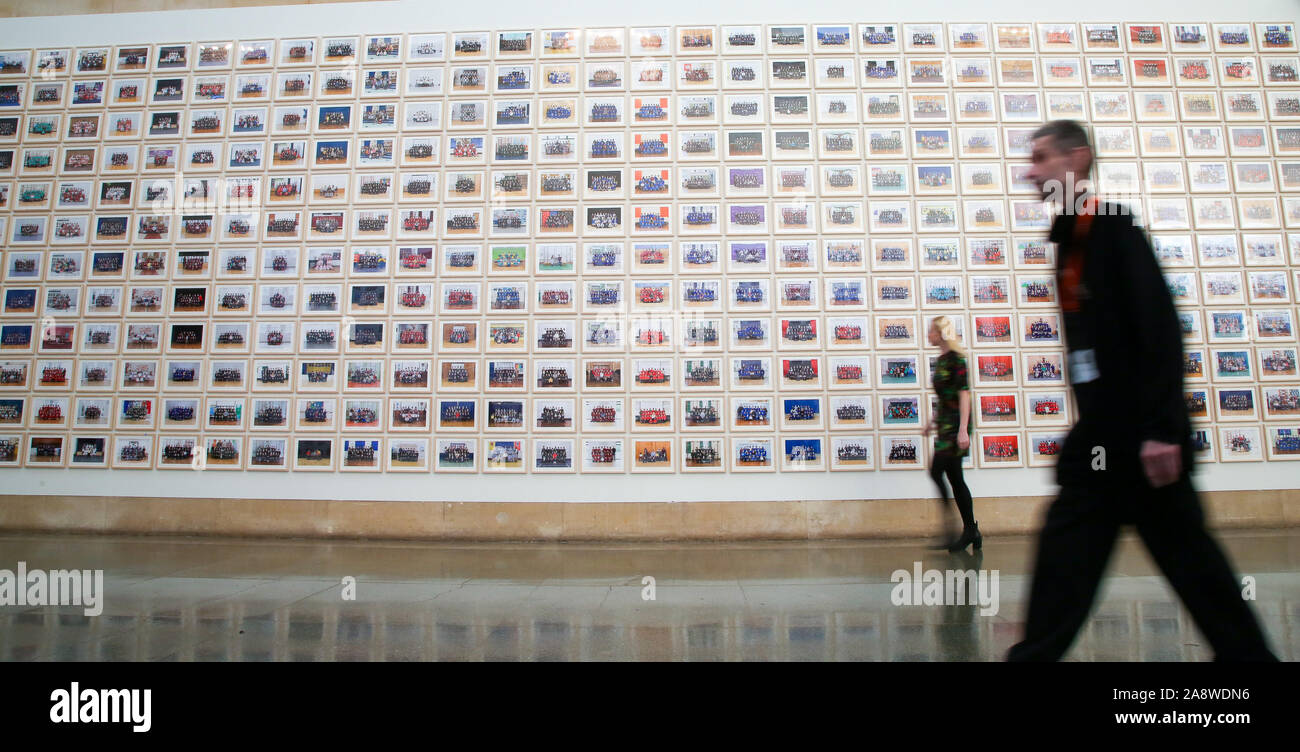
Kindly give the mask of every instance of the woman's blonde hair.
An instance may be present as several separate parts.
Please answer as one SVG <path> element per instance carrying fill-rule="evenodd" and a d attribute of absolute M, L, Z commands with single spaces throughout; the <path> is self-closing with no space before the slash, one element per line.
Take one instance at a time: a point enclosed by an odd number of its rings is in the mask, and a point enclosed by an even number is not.
<path fill-rule="evenodd" d="M 948 316 L 938 316 L 931 323 L 938 331 L 942 340 L 948 348 L 960 355 L 965 355 L 965 349 L 958 336 L 954 322 Z"/>

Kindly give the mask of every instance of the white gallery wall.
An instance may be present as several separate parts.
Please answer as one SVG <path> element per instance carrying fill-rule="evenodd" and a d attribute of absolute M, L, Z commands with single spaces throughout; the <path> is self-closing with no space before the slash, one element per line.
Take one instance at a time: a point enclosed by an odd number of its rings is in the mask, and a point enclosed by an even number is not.
<path fill-rule="evenodd" d="M 680 424 L 669 432 L 627 427 L 611 436 L 622 441 L 621 450 L 627 455 L 621 472 L 535 472 L 536 468 L 525 468 L 523 473 L 483 473 L 483 458 L 487 442 L 515 434 L 476 430 L 468 433 L 435 429 L 419 436 L 428 440 L 430 453 L 436 454 L 436 441 L 441 438 L 466 438 L 476 442 L 480 453 L 475 472 L 463 471 L 354 473 L 339 471 L 340 458 L 337 456 L 343 441 L 360 435 L 337 429 L 321 434 L 289 428 L 271 435 L 286 437 L 286 448 L 292 451 L 294 438 L 332 439 L 336 456 L 330 471 L 158 470 L 158 469 L 70 468 L 70 461 L 61 469 L 34 467 L 32 462 L 20 467 L 0 467 L 0 493 L 167 497 L 330 498 L 330 499 L 453 500 L 453 501 L 690 501 L 698 500 L 798 500 L 798 499 L 910 498 L 925 497 L 934 493 L 929 480 L 921 469 L 882 470 L 887 446 L 881 440 L 892 436 L 913 436 L 918 431 L 914 426 L 887 427 L 880 424 L 883 399 L 899 396 L 919 396 L 918 407 L 927 418 L 930 389 L 924 376 L 912 387 L 880 385 L 879 359 L 894 353 L 916 356 L 918 372 L 926 368 L 925 356 L 934 353 L 918 342 L 911 348 L 893 351 L 876 347 L 877 341 L 840 350 L 824 345 L 811 351 L 773 346 L 755 351 L 729 349 L 724 342 L 721 351 L 701 351 L 697 357 L 717 358 L 724 367 L 747 354 L 768 358 L 776 369 L 784 357 L 819 357 L 821 369 L 835 358 L 859 352 L 870 357 L 866 362 L 874 372 L 869 388 L 856 390 L 871 397 L 866 403 L 876 419 L 867 429 L 835 428 L 828 415 L 813 428 L 785 428 L 775 418 L 774 427 L 758 432 L 726 427 L 734 401 L 754 396 L 771 398 L 774 412 L 780 412 L 783 398 L 813 398 L 821 401 L 821 411 L 828 412 L 834 398 L 856 393 L 853 389 L 838 389 L 827 383 L 830 373 L 823 373 L 817 389 L 804 390 L 798 384 L 770 385 L 755 392 L 727 388 L 725 375 L 717 389 L 640 391 L 625 385 L 619 392 L 589 391 L 579 388 L 557 394 L 532 389 L 522 394 L 527 404 L 537 399 L 572 400 L 580 410 L 585 398 L 611 397 L 623 400 L 625 423 L 631 424 L 631 407 L 639 399 L 667 398 L 682 418 L 684 399 L 717 398 L 723 413 L 723 426 L 719 430 L 688 431 Z M 922 3 L 905 7 L 871 7 L 841 1 L 799 6 L 793 12 L 790 6 L 764 0 L 763 2 L 721 2 L 702 10 L 698 4 L 670 0 L 644 9 L 644 15 L 627 15 L 633 11 L 605 2 L 567 2 L 560 10 L 535 3 L 506 2 L 491 5 L 397 2 L 148 13 L 0 20 L 0 50 L 216 41 L 294 39 L 440 32 L 495 32 L 540 29 L 668 26 L 690 24 L 716 28 L 733 25 L 791 24 L 805 26 L 810 34 L 817 24 L 844 24 L 856 28 L 858 24 L 965 23 L 965 22 L 1164 23 L 1167 34 L 1179 22 L 1212 24 L 1217 22 L 1250 23 L 1285 22 L 1295 24 L 1300 7 L 1294 0 L 1270 0 L 1235 5 L 1196 0 L 1195 2 L 1143 2 L 1138 8 L 1131 2 L 1102 1 L 1087 4 L 1085 15 L 1066 15 L 1076 11 L 1056 6 L 1026 7 L 1021 3 L 995 2 L 977 6 L 962 2 Z M 825 457 L 811 471 L 782 468 L 782 458 L 775 456 L 773 470 L 764 472 L 741 472 L 740 462 L 724 457 L 718 472 L 685 471 L 683 449 L 687 440 L 722 438 L 725 454 L 734 449 L 733 444 L 756 437 L 771 439 L 771 452 L 779 455 L 784 438 L 817 438 L 824 454 L 839 436 L 869 436 L 873 442 L 873 469 L 832 471 Z M 1018 467 L 1000 468 L 980 460 L 968 473 L 973 492 L 979 497 L 1050 494 L 1054 488 L 1049 467 L 1035 467 L 1026 457 L 1035 436 L 1065 430 L 1059 425 L 1030 423 L 1024 411 L 1031 396 L 1054 393 L 1051 389 L 1034 389 L 1023 377 L 1005 389 L 995 384 L 979 384 L 975 394 L 1014 394 L 1020 402 L 1021 416 L 1010 426 L 976 424 L 977 441 L 990 434 L 1012 434 L 1018 437 L 1021 459 Z M 448 245 L 479 245 L 486 251 L 494 244 L 531 243 L 531 253 L 538 253 L 537 243 L 571 243 L 579 254 L 591 242 L 621 243 L 628 250 L 627 266 L 633 271 L 619 277 L 630 295 L 638 282 L 667 280 L 667 290 L 675 296 L 680 284 L 694 280 L 731 280 L 733 277 L 746 277 L 742 267 L 729 266 L 724 260 L 711 272 L 692 274 L 679 268 L 674 273 L 637 272 L 630 258 L 637 242 L 690 242 L 698 239 L 689 232 L 639 238 L 632 230 L 616 236 L 587 231 L 552 238 L 499 238 L 484 234 L 478 237 L 449 237 L 446 234 L 425 244 L 438 248 L 433 260 Z M 909 294 L 918 297 L 927 277 L 938 278 L 949 272 L 911 262 L 910 268 L 893 271 L 865 259 L 858 274 L 825 269 L 802 275 L 796 269 L 782 269 L 778 261 L 770 261 L 762 277 L 771 281 L 774 290 L 784 280 L 811 278 L 823 294 L 829 293 L 828 280 L 854 277 L 872 281 L 864 287 L 873 304 L 843 316 L 862 315 L 867 323 L 883 312 L 892 313 L 892 309 L 876 307 L 875 279 L 910 279 L 915 286 Z M 1213 462 L 1200 467 L 1200 485 L 1205 490 L 1296 488 L 1300 465 L 1265 457 L 1266 452 L 1259 450 L 1259 462 Z M 782 165 L 801 163 L 832 166 L 848 164 L 860 170 L 860 180 L 875 164 L 864 143 L 856 146 L 855 159 L 839 162 L 819 158 L 825 154 L 784 163 L 778 158 L 733 162 L 718 158 L 697 162 L 679 158 L 642 164 L 627 155 L 615 165 L 629 175 L 636 167 L 670 167 L 674 174 L 700 166 L 762 166 L 773 180 Z M 622 360 L 625 380 L 638 360 L 662 357 L 672 362 L 673 369 L 682 370 L 697 354 L 680 348 L 663 354 L 626 346 L 613 354 L 584 350 L 582 346 L 558 355 L 538 352 L 536 347 L 518 356 L 528 362 L 529 378 L 536 360 L 573 360 L 580 372 L 584 360 L 611 356 Z M 856 238 L 869 257 L 873 250 L 872 237 L 905 237 L 913 253 L 919 254 L 928 237 L 959 237 L 966 252 L 966 231 L 928 236 L 920 232 L 892 235 L 888 229 L 881 233 L 868 232 L 869 216 L 859 217 L 862 227 L 855 232 L 834 235 L 796 232 L 787 237 L 817 237 L 820 241 Z M 637 440 L 670 442 L 673 473 L 633 472 L 633 455 Z M 616 201 L 591 200 L 579 193 L 573 199 L 523 203 L 536 223 L 547 206 L 618 205 L 625 210 L 629 228 L 633 221 L 632 211 L 655 202 L 624 196 Z M 574 419 L 578 426 L 556 432 L 520 430 L 529 452 L 535 442 L 553 439 L 571 440 L 576 465 L 582 465 L 583 440 L 604 439 L 609 435 L 581 430 L 581 419 Z M 545 91 L 535 90 L 520 95 L 488 89 L 483 92 L 458 94 L 454 90 L 439 98 L 444 120 L 450 121 L 451 107 L 461 101 L 495 101 L 520 97 L 544 105 Z M 1269 420 L 1260 406 L 1253 421 L 1210 421 L 1204 424 L 1216 445 L 1221 439 L 1220 430 L 1246 426 L 1256 429 L 1263 441 L 1270 427 L 1300 425 L 1300 417 Z M 1292 321 L 1297 314 L 1298 257 L 1290 245 L 1283 246 L 1284 259 L 1277 266 L 1261 265 L 1260 269 L 1280 271 L 1288 283 L 1289 298 L 1285 304 L 1270 307 L 1289 309 Z M 778 229 L 755 235 L 718 229 L 698 236 L 701 241 L 715 241 L 719 250 L 726 252 L 730 241 L 765 241 L 773 253 L 784 237 Z M 962 316 L 965 328 L 970 329 L 981 308 L 930 308 L 914 302 L 898 314 L 913 317 L 922 340 L 924 322 L 933 314 Z M 977 355 L 1011 353 L 1018 369 L 1025 368 L 1024 356 L 1059 352 L 1059 348 L 1038 349 L 1015 338 L 1006 347 L 972 348 L 972 362 Z M 462 357 L 476 363 L 482 371 L 497 355 L 509 356 L 481 346 L 474 353 L 462 354 L 432 347 L 428 353 L 409 356 L 435 362 Z M 1206 356 L 1205 368 L 1210 369 L 1215 350 L 1232 350 L 1236 346 L 1256 357 L 1257 348 L 1273 343 L 1202 340 L 1188 346 Z M 675 214 L 697 203 L 724 208 L 739 201 L 724 192 L 697 200 L 681 194 L 663 201 Z M 782 319 L 799 318 L 804 314 L 796 307 L 778 304 L 752 313 L 772 326 L 774 339 Z M 515 318 L 537 321 L 566 319 L 581 323 L 594 318 L 580 306 L 561 312 L 535 311 Z M 490 159 L 481 164 L 439 164 L 431 169 L 447 180 L 455 169 L 490 177 L 500 166 Z M 535 285 L 552 281 L 552 277 L 532 274 L 523 277 L 497 276 L 487 271 L 469 281 L 482 284 L 484 290 L 491 282 L 527 282 Z M 549 129 L 535 122 L 530 127 L 463 131 L 463 134 L 525 134 L 539 140 Z M 499 396 L 484 388 L 478 393 L 457 392 L 454 388 L 444 394 L 435 388 L 430 407 L 436 406 L 436 397 L 475 399 L 483 412 L 488 398 Z M 715 319 L 725 326 L 747 312 L 727 307 L 725 299 L 717 309 L 706 309 L 700 316 Z M 1013 326 L 1021 316 L 1051 315 L 1053 308 L 994 306 L 993 312 L 1009 311 Z M 26 435 L 59 435 L 72 438 L 87 431 L 68 426 L 48 431 L 29 424 L 15 432 Z M 351 284 L 365 278 L 313 279 L 308 274 L 290 281 L 300 290 L 317 282 L 337 283 L 346 292 Z M 984 272 L 967 265 L 949 273 L 960 281 L 964 295 L 971 295 L 973 278 Z M 745 94 L 780 95 L 823 90 L 810 87 L 781 89 L 778 83 L 743 92 Z M 1226 270 L 1192 261 L 1186 268 L 1170 268 L 1177 273 L 1190 273 L 1193 285 L 1199 285 L 1197 273 L 1213 274 Z M 761 52 L 740 56 L 712 55 L 709 59 L 722 65 L 745 56 L 766 64 L 781 56 Z M 224 283 L 244 283 L 256 288 L 265 279 L 224 280 L 215 272 L 199 283 L 213 290 Z M 731 92 L 724 86 L 692 91 L 678 84 L 675 96 L 712 95 L 719 99 Z M 1013 262 L 987 272 L 1020 282 L 1026 270 Z M 1300 231 L 1300 227 L 1278 222 L 1276 228 L 1263 227 L 1257 234 L 1273 234 L 1285 240 Z M 894 198 L 861 190 L 847 202 L 868 208 L 874 200 L 888 201 Z M 826 330 L 839 313 L 827 306 L 807 312 Z M 433 274 L 408 281 L 428 283 L 432 297 L 443 283 L 464 280 Z M 1001 229 L 988 234 L 1014 240 L 1034 235 L 1032 232 L 1012 228 L 1009 221 Z M 1031 89 L 1005 88 L 991 84 L 970 91 L 1054 92 L 1040 82 Z M 419 239 L 402 239 L 400 236 L 374 240 L 369 244 L 394 247 L 421 244 Z M 558 166 L 575 171 L 580 178 L 589 169 L 605 164 L 586 159 Z M 670 74 L 681 70 L 677 66 L 694 58 L 670 53 L 669 49 L 663 56 Z M 753 199 L 773 212 L 774 223 L 782 204 L 778 194 Z M 0 360 L 28 358 L 32 363 L 59 356 L 46 353 L 15 355 L 0 351 Z M 1144 90 L 1134 84 L 1119 89 L 1096 88 L 1081 83 L 1068 91 L 1127 91 L 1137 94 Z M 1219 387 L 1227 388 L 1235 384 L 1210 377 L 1199 383 L 1211 398 Z M 901 199 L 916 202 L 922 197 L 942 202 L 951 200 L 955 207 L 963 207 L 955 195 L 921 196 L 904 194 Z M 22 392 L 33 411 L 40 398 L 67 394 L 47 391 Z M 268 396 L 254 391 L 232 395 L 207 391 L 207 396 L 242 398 L 247 407 L 255 397 Z M 438 321 L 460 320 L 455 313 L 438 310 L 436 302 L 426 318 Z M 368 356 L 362 349 L 328 356 L 341 363 Z M 156 424 L 145 433 L 154 439 L 154 449 L 170 433 Z M 580 296 L 587 276 L 558 274 L 553 280 L 572 280 Z M 925 163 L 960 165 L 962 162 L 956 151 Z M 379 393 L 379 400 L 430 396 L 400 391 Z M 629 138 L 653 129 L 625 123 L 620 132 Z M 1009 182 L 1004 163 L 1017 161 L 1005 155 L 989 163 L 997 165 L 1001 179 Z M 407 281 L 399 274 L 382 279 L 391 292 Z M 1244 382 L 1255 389 L 1257 398 L 1270 383 L 1256 377 Z M 312 391 L 294 391 L 286 395 L 290 405 L 312 396 Z M 570 98 L 580 105 L 592 95 L 590 89 L 578 88 Z M 435 202 L 438 218 L 458 208 L 455 203 Z M 1010 191 L 993 195 L 1009 207 L 1014 200 L 1025 200 Z M 438 132 L 443 146 L 458 134 L 450 125 Z M 485 327 L 502 317 L 480 314 L 469 317 Z M 578 74 L 588 73 L 588 63 L 599 62 L 599 56 L 576 61 Z M 253 362 L 269 355 L 247 352 L 228 357 Z M 238 432 L 246 446 L 261 435 L 246 428 Z M 953 132 L 964 123 L 954 118 L 935 125 Z M 1152 125 L 1136 120 L 1100 124 L 1104 127 Z M 885 160 L 884 163 L 911 170 L 913 159 Z M 1203 316 L 1214 301 L 1198 301 L 1191 309 Z M 350 395 L 346 389 L 329 394 L 341 407 Z M 343 207 L 351 212 L 368 208 L 358 197 Z M 365 97 L 346 100 L 354 106 L 354 116 L 369 102 Z M 292 173 L 340 172 L 338 169 L 308 167 Z M 391 362 L 399 354 L 395 349 L 373 356 Z M 814 62 L 820 57 L 835 57 L 809 51 L 798 56 Z M 760 126 L 767 133 L 784 122 L 770 119 Z M 676 137 L 693 129 L 678 124 L 668 130 Z M 729 123 L 718 122 L 703 129 L 724 133 Z M 363 169 L 353 164 L 344 173 L 372 173 L 381 169 Z M 813 134 L 819 134 L 820 121 L 810 121 L 803 126 Z M 1293 354 L 1297 341 L 1294 332 L 1279 347 L 1290 347 Z M 902 50 L 888 55 L 901 60 L 919 56 Z M 286 207 L 306 214 L 317 207 L 309 204 Z M 223 435 L 218 431 L 181 431 L 183 435 Z M 1172 83 L 1155 90 L 1170 92 L 1172 98 L 1181 90 Z M 295 137 L 310 143 L 323 133 L 318 131 Z M 127 288 L 141 282 L 133 277 L 113 283 Z M 386 171 L 398 175 L 411 171 L 399 163 Z M 376 436 L 388 440 L 405 438 L 402 434 L 379 432 Z M 1282 189 L 1266 195 L 1281 202 L 1289 195 Z M 1168 164 L 1192 159 L 1190 154 L 1171 155 Z M 22 213 L 12 215 L 5 240 L 16 231 L 15 220 Z M 24 181 L 24 175 L 0 178 L 14 186 Z M 177 355 L 162 351 L 153 357 L 164 363 Z M 1275 88 L 1258 84 L 1250 89 L 1264 95 Z M 625 88 L 615 94 L 629 99 L 639 92 Z M 1170 232 L 1170 236 L 1192 236 L 1194 228 Z M 1244 281 L 1253 267 L 1235 266 Z M 292 243 L 239 243 L 242 246 L 288 245 Z M 214 356 L 225 357 L 213 352 L 194 356 L 210 362 Z M 23 250 L 11 244 L 4 246 L 4 255 Z M 273 111 L 280 102 L 253 103 Z M 17 286 L 22 282 L 8 278 L 2 282 L 6 288 Z M 539 57 L 518 61 L 539 68 Z M 949 87 L 937 88 L 951 96 L 963 90 Z M 1245 301 L 1228 309 L 1254 310 Z M 1171 127 L 1197 125 L 1199 121 L 1170 123 Z M 0 317 L 0 323 L 8 324 L 20 320 L 18 317 Z M 209 314 L 203 321 L 216 325 L 220 317 Z M 130 430 L 102 432 L 110 435 L 132 435 Z M 1085 59 L 1088 53 L 1074 52 L 1060 54 Z M 1278 162 L 1283 154 L 1268 154 L 1264 159 Z M 935 90 L 900 87 L 900 91 L 925 92 Z M 671 217 L 671 227 L 682 228 L 679 217 Z M 392 204 L 393 216 L 408 205 Z M 154 397 L 167 398 L 167 390 L 151 392 Z M 630 66 L 636 63 L 635 54 L 622 59 Z M 586 134 L 587 128 L 577 124 L 570 130 Z M 1170 50 L 1150 54 L 1171 59 Z M 486 373 L 479 373 L 479 386 L 486 386 Z M 1007 120 L 986 123 L 991 126 L 1008 126 Z M 906 134 L 915 122 L 897 126 Z M 273 169 L 262 174 L 268 181 L 277 174 Z M 1294 375 L 1280 383 L 1300 384 Z M 539 163 L 523 165 L 537 174 Z M 355 128 L 347 135 L 354 138 L 364 135 Z M 226 142 L 243 140 L 233 134 L 225 137 Z M 138 74 L 148 79 L 158 75 L 152 71 Z M 1029 127 L 1032 123 L 1011 121 L 1011 125 Z M 1120 161 L 1138 163 L 1138 154 Z M 655 309 L 646 309 L 639 312 L 653 317 Z M 1210 125 L 1231 125 L 1231 121 L 1216 121 Z M 109 360 L 122 361 L 125 357 L 114 354 Z M 495 59 L 484 62 L 492 72 Z M 46 288 L 58 282 L 45 278 Z M 0 391 L 0 400 L 14 395 Z M 172 287 L 183 280 L 173 275 Z M 848 58 L 867 57 L 860 51 Z M 77 114 L 75 109 L 61 110 L 69 115 Z M 383 66 L 359 65 L 361 70 Z M 1046 56 L 1040 49 L 1035 62 Z M 1232 229 L 1215 228 L 1221 235 Z M 159 315 L 158 320 L 180 321 Z M 174 251 L 179 245 L 160 246 Z M 296 319 L 301 328 L 308 319 Z M 446 53 L 451 56 L 450 35 Z M 173 140 L 189 142 L 183 135 Z M 357 312 L 357 318 L 366 318 L 364 312 Z M 595 134 L 604 132 L 597 123 Z M 724 281 L 721 291 L 726 294 L 728 289 Z M 858 134 L 864 123 L 856 122 Z M 437 457 L 426 459 L 436 465 Z M 349 245 L 358 245 L 356 236 Z M 524 415 L 526 425 L 532 416 Z M 396 257 L 389 260 L 396 267 Z"/>

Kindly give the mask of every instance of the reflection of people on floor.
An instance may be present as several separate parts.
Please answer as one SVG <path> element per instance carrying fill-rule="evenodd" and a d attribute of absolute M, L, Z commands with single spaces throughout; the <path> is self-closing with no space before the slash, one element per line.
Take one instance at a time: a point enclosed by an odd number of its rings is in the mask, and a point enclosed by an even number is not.
<path fill-rule="evenodd" d="M 980 605 L 978 592 L 967 592 L 964 605 L 951 604 L 938 609 L 939 620 L 934 626 L 935 650 L 933 659 L 947 661 L 972 661 L 981 660 L 980 643 L 980 623 L 977 618 Z M 970 554 L 964 549 L 949 554 L 949 569 L 959 571 L 973 571 L 977 573 L 983 568 L 983 549 L 976 549 Z"/>

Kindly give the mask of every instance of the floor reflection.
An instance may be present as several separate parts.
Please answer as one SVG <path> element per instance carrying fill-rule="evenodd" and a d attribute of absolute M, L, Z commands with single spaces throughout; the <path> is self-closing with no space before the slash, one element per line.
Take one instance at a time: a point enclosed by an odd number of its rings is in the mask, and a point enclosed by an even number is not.
<path fill-rule="evenodd" d="M 104 611 L 94 618 L 71 606 L 0 607 L 0 660 L 20 661 L 998 661 L 1019 637 L 1033 543 L 1029 538 L 990 539 L 978 555 L 935 554 L 916 541 L 720 544 L 441 544 L 26 536 L 0 535 L 0 570 L 24 561 L 29 569 L 105 569 Z M 1126 538 L 1117 549 L 1098 605 L 1068 660 L 1185 661 L 1211 657 L 1203 640 L 1136 540 Z M 1239 572 L 1256 578 L 1256 608 L 1278 656 L 1293 661 L 1300 651 L 1300 530 L 1225 533 L 1221 536 Z M 979 606 L 894 606 L 890 573 L 917 563 L 928 569 L 997 569 L 1000 581 L 998 614 L 982 616 Z M 343 599 L 343 578 L 356 578 L 356 600 Z M 654 599 L 647 601 L 646 577 L 654 577 Z"/>

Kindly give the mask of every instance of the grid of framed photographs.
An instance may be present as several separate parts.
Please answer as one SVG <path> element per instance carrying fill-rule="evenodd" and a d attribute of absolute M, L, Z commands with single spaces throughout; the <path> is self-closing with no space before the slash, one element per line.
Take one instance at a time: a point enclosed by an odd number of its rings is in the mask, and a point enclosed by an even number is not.
<path fill-rule="evenodd" d="M 1087 121 L 1099 154 L 1099 192 L 1129 198 L 1152 235 L 1187 333 L 1188 397 L 1204 462 L 1300 458 L 1300 382 L 1296 369 L 1294 288 L 1300 284 L 1300 64 L 1292 22 L 1272 23 L 933 23 L 641 26 L 296 37 L 0 50 L 0 283 L 0 466 L 470 473 L 733 472 L 921 469 L 928 458 L 920 430 L 932 412 L 926 327 L 937 314 L 955 318 L 970 349 L 977 463 L 989 467 L 1050 465 L 1074 409 L 1066 386 L 1047 212 L 1024 177 L 1030 132 L 1046 118 Z"/>

